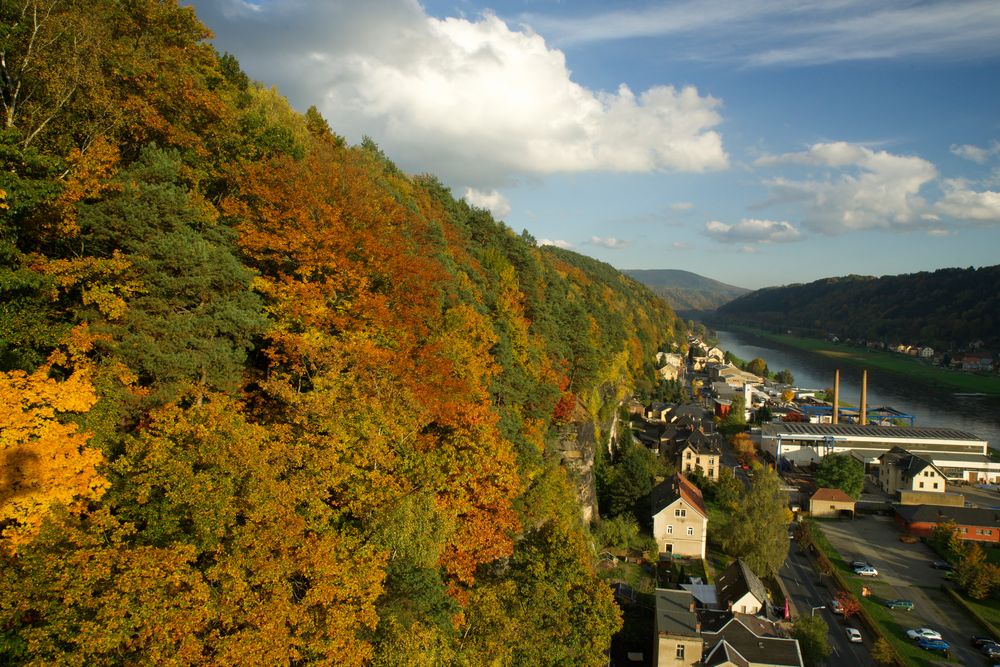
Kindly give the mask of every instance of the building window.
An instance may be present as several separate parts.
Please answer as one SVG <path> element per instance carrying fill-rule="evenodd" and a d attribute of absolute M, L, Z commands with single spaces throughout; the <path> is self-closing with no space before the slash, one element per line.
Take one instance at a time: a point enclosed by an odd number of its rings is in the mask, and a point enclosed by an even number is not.
<path fill-rule="evenodd" d="M 936 482 L 933 483 L 933 488 L 936 489 L 938 488 L 938 483 Z"/>
<path fill-rule="evenodd" d="M 920 481 L 922 482 L 919 482 L 919 488 L 924 488 L 924 482 Z"/>
<path fill-rule="evenodd" d="M 686 455 L 687 460 L 692 458 L 692 452 L 690 451 L 688 451 Z"/>
<path fill-rule="evenodd" d="M 708 473 L 709 478 L 714 477 L 714 470 L 713 468 L 709 468 Z"/>
<path fill-rule="evenodd" d="M 685 646 L 682 644 L 678 644 L 676 648 L 676 659 L 684 659 L 685 655 Z"/>
<path fill-rule="evenodd" d="M 694 532 L 694 531 L 693 527 L 688 527 L 687 530 L 687 535 L 689 536 L 693 536 Z"/>
<path fill-rule="evenodd" d="M 709 459 L 709 463 L 710 465 L 714 465 L 714 457 L 710 457 Z"/>
<path fill-rule="evenodd" d="M 686 517 L 686 509 L 681 508 L 677 508 L 676 510 L 675 508 L 675 517 Z"/>
<path fill-rule="evenodd" d="M 983 532 L 984 535 L 990 535 L 992 534 L 992 530 L 990 529 L 985 529 Z"/>
<path fill-rule="evenodd" d="M 960 530 L 961 533 L 967 533 L 968 531 L 968 529 L 964 527 L 963 526 Z"/>
<path fill-rule="evenodd" d="M 667 534 L 672 534 L 673 530 L 673 526 L 672 525 L 668 525 L 667 528 Z"/>

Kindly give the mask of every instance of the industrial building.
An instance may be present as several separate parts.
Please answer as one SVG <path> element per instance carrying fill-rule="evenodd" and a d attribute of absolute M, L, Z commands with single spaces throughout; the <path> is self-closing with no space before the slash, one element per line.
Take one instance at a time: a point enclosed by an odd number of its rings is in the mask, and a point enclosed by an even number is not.
<path fill-rule="evenodd" d="M 818 462 L 830 453 L 850 454 L 868 466 L 877 465 L 878 457 L 896 447 L 930 460 L 937 465 L 938 457 L 946 457 L 951 462 L 946 467 L 963 469 L 963 463 L 967 460 L 980 468 L 987 459 L 987 441 L 975 435 L 949 428 L 891 426 L 849 424 L 818 424 L 790 422 L 765 424 L 761 429 L 761 449 L 771 455 L 777 462 L 788 461 L 800 465 Z"/>

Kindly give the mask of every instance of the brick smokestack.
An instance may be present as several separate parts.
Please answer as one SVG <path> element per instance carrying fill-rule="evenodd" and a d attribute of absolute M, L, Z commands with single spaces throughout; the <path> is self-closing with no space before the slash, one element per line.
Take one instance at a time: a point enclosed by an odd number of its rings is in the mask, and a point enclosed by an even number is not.
<path fill-rule="evenodd" d="M 860 399 L 859 420 L 859 424 L 863 425 L 867 424 L 867 370 L 863 370 Z"/>
<path fill-rule="evenodd" d="M 835 369 L 835 377 L 833 399 L 832 424 L 839 424 L 839 369 Z"/>

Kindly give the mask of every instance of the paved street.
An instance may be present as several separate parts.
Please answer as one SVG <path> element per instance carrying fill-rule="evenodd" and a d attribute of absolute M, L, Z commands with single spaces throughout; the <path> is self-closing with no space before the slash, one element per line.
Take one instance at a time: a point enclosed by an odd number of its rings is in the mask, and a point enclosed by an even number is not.
<path fill-rule="evenodd" d="M 856 623 L 850 623 L 861 630 L 865 643 L 861 645 L 848 642 L 844 630 L 846 626 L 841 617 L 833 614 L 829 607 L 833 594 L 820 579 L 807 556 L 800 553 L 797 543 L 793 543 L 785 563 L 780 571 L 779 576 L 789 595 L 793 607 L 798 614 L 810 614 L 813 607 L 823 606 L 827 609 L 816 609 L 814 614 L 821 615 L 830 628 L 829 640 L 832 652 L 826 663 L 832 667 L 849 666 L 872 667 L 876 664 L 869 653 L 873 641 L 868 632 Z"/>
<path fill-rule="evenodd" d="M 944 639 L 952 645 L 953 656 L 963 664 L 972 666 L 990 664 L 983 656 L 969 646 L 968 636 L 980 633 L 980 628 L 939 588 L 943 581 L 943 573 L 930 567 L 929 563 L 938 557 L 923 543 L 905 544 L 898 540 L 899 531 L 890 517 L 870 517 L 862 520 L 835 522 L 823 522 L 819 525 L 831 543 L 847 561 L 856 559 L 869 562 L 877 568 L 879 576 L 870 580 L 875 600 L 902 598 L 914 601 L 914 608 L 912 612 L 898 611 L 892 613 L 898 624 L 887 629 L 905 639 L 905 629 L 926 626 L 939 631 Z"/>

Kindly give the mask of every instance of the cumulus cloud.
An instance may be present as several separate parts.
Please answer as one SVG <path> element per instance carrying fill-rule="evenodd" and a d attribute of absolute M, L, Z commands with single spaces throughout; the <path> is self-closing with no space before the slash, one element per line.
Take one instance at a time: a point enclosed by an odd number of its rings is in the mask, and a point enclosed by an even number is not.
<path fill-rule="evenodd" d="M 720 101 L 693 88 L 659 85 L 637 92 L 622 84 L 613 92 L 590 89 L 572 80 L 564 55 L 527 27 L 513 28 L 492 13 L 474 19 L 430 17 L 415 0 L 387 0 L 377 3 L 334 3 L 316 0 L 254 5 L 252 10 L 240 0 L 195 3 L 217 34 L 220 48 L 236 52 L 250 75 L 279 85 L 300 109 L 315 103 L 337 131 L 355 142 L 365 133 L 373 137 L 405 170 L 434 172 L 447 182 L 482 190 L 505 184 L 522 175 L 588 171 L 646 172 L 660 170 L 695 172 L 727 168 L 728 158 L 718 131 Z"/>
<path fill-rule="evenodd" d="M 937 178 L 937 170 L 933 164 L 919 157 L 892 154 L 845 142 L 816 144 L 805 151 L 762 157 L 754 163 L 759 166 L 804 165 L 830 169 L 825 178 L 801 180 L 779 177 L 764 181 L 771 191 L 771 203 L 795 202 L 805 206 L 804 224 L 823 233 L 836 234 L 844 231 L 877 228 L 911 228 L 923 223 L 927 202 L 920 194 L 921 188 Z"/>
<path fill-rule="evenodd" d="M 538 240 L 538 244 L 541 246 L 547 245 L 556 247 L 564 249 L 569 249 L 573 248 L 573 244 L 567 241 L 560 239 L 552 240 L 543 238 Z"/>
<path fill-rule="evenodd" d="M 603 238 L 598 236 L 592 236 L 589 242 L 592 245 L 596 245 L 611 249 L 620 249 L 627 246 L 627 242 L 612 236 L 612 237 Z"/>
<path fill-rule="evenodd" d="M 463 198 L 471 205 L 476 207 L 485 209 L 490 211 L 495 218 L 504 218 L 510 214 L 512 210 L 508 200 L 495 189 L 486 192 L 477 190 L 473 188 L 467 188 Z"/>
<path fill-rule="evenodd" d="M 951 153 L 968 160 L 981 164 L 985 164 L 992 156 L 1000 154 L 1000 142 L 993 142 L 990 147 L 986 148 L 970 145 L 952 145 L 950 148 Z"/>
<path fill-rule="evenodd" d="M 725 224 L 719 221 L 710 221 L 705 224 L 705 233 L 711 238 L 722 243 L 772 243 L 798 241 L 802 235 L 790 222 L 758 219 L 744 219 L 734 225 Z"/>
<path fill-rule="evenodd" d="M 944 196 L 936 202 L 934 207 L 935 211 L 945 216 L 964 221 L 982 224 L 993 224 L 1000 223 L 1000 192 L 987 190 L 983 191 L 976 191 L 969 188 L 965 181 L 958 180 L 946 180 L 943 185 L 945 192 Z"/>

